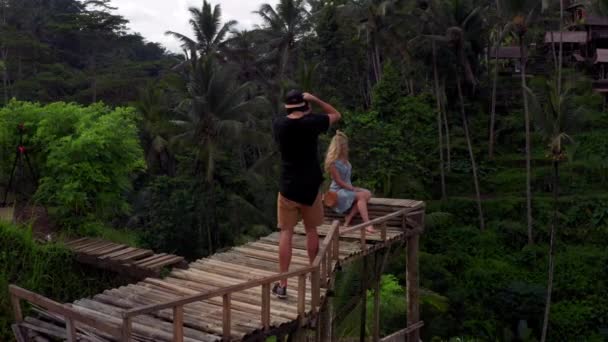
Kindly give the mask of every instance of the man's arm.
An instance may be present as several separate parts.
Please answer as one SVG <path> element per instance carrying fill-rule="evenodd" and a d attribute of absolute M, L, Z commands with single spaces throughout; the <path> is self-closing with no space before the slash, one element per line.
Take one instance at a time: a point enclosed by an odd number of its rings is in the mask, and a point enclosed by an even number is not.
<path fill-rule="evenodd" d="M 331 105 L 321 100 L 315 96 L 309 93 L 303 93 L 304 100 L 318 104 L 322 109 L 329 117 L 330 121 L 330 126 L 341 120 L 341 113 L 338 111 Z"/>

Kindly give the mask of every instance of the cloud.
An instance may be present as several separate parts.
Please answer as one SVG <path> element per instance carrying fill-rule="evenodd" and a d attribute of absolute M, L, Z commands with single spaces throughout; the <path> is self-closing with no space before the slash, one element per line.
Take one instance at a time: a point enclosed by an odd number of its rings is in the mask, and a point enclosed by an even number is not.
<path fill-rule="evenodd" d="M 139 33 L 148 41 L 160 43 L 168 49 L 175 52 L 181 52 L 180 43 L 173 38 L 164 35 L 165 31 L 173 31 L 192 36 L 192 32 L 188 22 L 190 18 L 188 7 L 192 6 L 197 7 L 202 7 L 202 0 L 113 0 L 112 5 L 118 8 L 116 12 L 130 21 L 129 26 L 131 31 Z M 223 21 L 238 20 L 240 28 L 251 28 L 260 22 L 257 15 L 252 12 L 258 9 L 262 3 L 274 3 L 274 1 L 264 0 L 211 0 L 212 5 L 220 4 L 222 8 Z"/>

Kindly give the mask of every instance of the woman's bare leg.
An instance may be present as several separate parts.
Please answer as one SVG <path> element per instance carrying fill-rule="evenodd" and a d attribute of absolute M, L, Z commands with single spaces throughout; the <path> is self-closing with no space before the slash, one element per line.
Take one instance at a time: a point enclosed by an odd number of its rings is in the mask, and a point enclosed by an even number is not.
<path fill-rule="evenodd" d="M 350 212 L 345 218 L 344 226 L 347 227 L 351 225 L 352 220 L 357 214 L 359 212 L 358 207 L 355 200 L 355 202 Z"/>
<path fill-rule="evenodd" d="M 357 204 L 358 210 L 363 220 L 363 222 L 368 222 L 370 221 L 368 213 L 368 209 L 367 204 L 370 198 L 371 198 L 371 194 L 368 192 L 360 192 L 358 193 L 357 194 Z M 377 232 L 371 224 L 370 226 L 366 227 L 367 232 L 372 234 Z"/>

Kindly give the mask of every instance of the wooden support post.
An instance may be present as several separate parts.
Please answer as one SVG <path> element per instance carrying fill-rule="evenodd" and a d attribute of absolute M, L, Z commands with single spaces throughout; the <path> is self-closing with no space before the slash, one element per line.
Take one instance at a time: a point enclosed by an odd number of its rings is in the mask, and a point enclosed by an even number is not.
<path fill-rule="evenodd" d="M 334 301 L 333 296 L 328 299 L 326 310 L 327 310 L 326 325 L 326 337 L 325 341 L 330 341 L 328 342 L 334 341 L 333 317 L 333 313 Z"/>
<path fill-rule="evenodd" d="M 360 231 L 360 236 L 361 234 L 360 240 L 361 246 L 361 250 L 364 251 L 366 250 L 366 229 L 364 228 L 363 227 Z"/>
<path fill-rule="evenodd" d="M 11 294 L 11 302 L 16 323 L 20 323 L 23 322 L 23 317 L 20 298 L 13 294 Z"/>
<path fill-rule="evenodd" d="M 320 266 L 320 286 L 324 288 L 326 288 L 326 282 L 328 270 L 327 268 L 327 264 L 325 258 L 325 256 L 322 256 Z"/>
<path fill-rule="evenodd" d="M 367 256 L 363 256 L 363 263 L 362 267 L 363 269 L 361 275 L 361 308 L 360 336 L 360 342 L 366 342 L 366 329 L 367 307 L 367 279 L 368 273 Z M 362 230 L 365 231 L 365 229 Z"/>
<path fill-rule="evenodd" d="M 387 238 L 387 226 L 386 222 L 382 224 L 381 229 L 381 238 L 383 242 L 386 242 Z"/>
<path fill-rule="evenodd" d="M 304 274 L 298 277 L 298 314 L 300 321 L 301 326 L 304 322 L 305 310 L 305 306 L 306 284 L 306 275 Z"/>
<path fill-rule="evenodd" d="M 331 251 L 328 251 L 328 253 L 325 258 L 327 274 L 326 283 L 326 288 L 329 289 L 331 277 L 332 277 L 333 269 L 332 265 L 333 265 L 332 260 L 332 258 L 333 260 Z"/>
<path fill-rule="evenodd" d="M 408 308 L 407 325 L 408 327 L 418 323 L 420 319 L 419 306 L 419 302 L 418 261 L 419 241 L 420 236 L 417 234 L 408 238 L 407 247 L 407 283 L 406 288 L 407 292 Z M 407 342 L 419 342 L 420 338 L 420 333 L 418 329 L 416 329 L 407 335 Z"/>
<path fill-rule="evenodd" d="M 375 281 L 374 288 L 374 323 L 373 342 L 380 342 L 380 300 L 381 280 L 382 278 L 380 273 Z"/>
<path fill-rule="evenodd" d="M 332 248 L 333 254 L 333 258 L 336 262 L 337 263 L 339 262 L 340 254 L 340 237 L 338 232 L 334 238 L 333 242 L 332 240 L 333 246 L 333 250 Z"/>
<path fill-rule="evenodd" d="M 320 300 L 320 283 L 319 285 L 320 279 L 319 268 L 316 269 L 316 270 L 312 272 L 311 277 L 311 296 L 312 294 L 311 303 L 311 312 L 316 313 L 319 306 Z"/>
<path fill-rule="evenodd" d="M 74 320 L 67 318 L 69 319 L 66 319 L 67 342 L 76 342 L 77 340 L 76 328 Z"/>
<path fill-rule="evenodd" d="M 183 329 L 184 313 L 183 306 L 177 306 L 173 308 L 173 341 L 176 342 L 183 342 L 184 338 Z"/>
<path fill-rule="evenodd" d="M 231 337 L 231 294 L 227 294 L 223 295 L 223 339 L 226 341 L 230 341 Z"/>
<path fill-rule="evenodd" d="M 270 284 L 265 284 L 263 285 L 262 286 L 262 310 L 261 315 L 262 325 L 265 331 L 269 330 L 270 324 Z"/>
<path fill-rule="evenodd" d="M 122 333 L 122 337 L 121 342 L 130 342 L 131 340 L 132 326 L 132 317 L 125 317 L 123 320 Z"/>

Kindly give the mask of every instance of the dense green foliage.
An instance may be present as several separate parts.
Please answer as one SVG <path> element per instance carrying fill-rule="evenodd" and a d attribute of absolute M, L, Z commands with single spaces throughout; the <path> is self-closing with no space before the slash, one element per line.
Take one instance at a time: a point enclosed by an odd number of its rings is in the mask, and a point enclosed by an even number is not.
<path fill-rule="evenodd" d="M 2 133 L 2 150 L 6 152 L 12 151 L 19 142 L 17 127 L 22 123 L 26 130 L 25 141 L 35 174 L 40 180 L 33 198 L 52 209 L 59 220 L 66 224 L 81 223 L 83 218 L 107 219 L 128 213 L 130 208 L 124 194 L 132 188 L 132 174 L 144 170 L 145 166 L 136 128 L 136 112 L 131 108 L 121 108 L 111 109 L 101 104 L 97 104 L 86 107 L 73 104 L 55 103 L 45 106 L 24 102 L 12 101 L 0 110 L 0 129 Z M 4 182 L 10 173 L 14 160 L 7 152 L 0 162 Z M 23 173 L 28 170 L 24 162 L 21 168 Z M 24 182 L 34 182 L 38 179 L 33 180 L 23 177 Z"/>
<path fill-rule="evenodd" d="M 51 244 L 42 246 L 34 241 L 30 230 L 26 227 L 18 227 L 0 222 L 0 267 L 3 271 L 0 274 L 0 340 L 5 341 L 13 340 L 10 325 L 14 322 L 10 300 L 8 293 L 8 284 L 14 284 L 44 295 L 61 302 L 66 302 L 92 295 L 110 287 L 123 285 L 125 280 L 113 274 L 96 271 L 88 267 L 78 264 L 71 253 L 61 245 Z"/>
<path fill-rule="evenodd" d="M 2 81 L 0 85 L 0 100 L 5 104 L 13 97 L 23 100 L 48 102 L 59 101 L 95 102 L 100 99 L 112 104 L 125 104 L 137 98 L 137 87 L 158 76 L 162 69 L 170 65 L 164 49 L 155 43 L 147 43 L 140 35 L 127 33 L 126 20 L 110 11 L 110 1 L 88 1 L 64 0 L 58 1 L 6 0 L 1 2 L 0 15 L 2 29 L 0 33 L 0 50 Z"/>
<path fill-rule="evenodd" d="M 282 96 L 289 88 L 300 87 L 334 104 L 343 114 L 344 120 L 337 128 L 349 134 L 355 184 L 370 188 L 378 197 L 416 198 L 429 201 L 428 230 L 422 239 L 420 264 L 423 298 L 424 340 L 539 341 L 546 304 L 549 263 L 554 260 L 554 279 L 549 321 L 549 341 L 600 341 L 608 338 L 608 263 L 605 242 L 608 238 L 608 143 L 608 118 L 601 95 L 594 93 L 591 80 L 598 75 L 591 63 L 581 63 L 572 68 L 556 68 L 558 52 L 543 43 L 544 31 L 556 29 L 560 17 L 558 1 L 417 0 L 413 1 L 347 0 L 282 0 L 260 7 L 261 27 L 236 32 L 234 23 L 221 17 L 221 9 L 205 1 L 190 10 L 193 32 L 168 32 L 183 44 L 184 57 L 169 56 L 161 47 L 126 32 L 127 22 L 109 10 L 110 1 L 0 1 L 3 17 L 0 50 L 4 106 L 0 111 L 0 189 L 6 184 L 18 140 L 16 127 L 23 122 L 27 130 L 25 143 L 41 181 L 37 184 L 19 176 L 20 201 L 37 201 L 49 207 L 61 229 L 78 228 L 79 233 L 123 240 L 195 259 L 273 231 L 279 171 L 278 152 L 272 141 L 271 120 L 282 113 Z M 404 328 L 404 249 L 395 252 L 381 282 L 383 335 Z M 357 266 L 344 270 L 335 301 L 342 335 L 357 336 L 362 296 L 369 306 L 372 294 L 357 288 L 362 272 Z M 483 50 L 496 44 L 513 46 L 531 46 L 526 87 L 519 85 L 518 60 L 499 62 L 497 102 L 492 107 L 493 64 Z M 530 184 L 532 221 L 527 225 L 526 156 L 531 158 Z M 22 261 L 36 266 L 36 278 L 49 266 L 28 255 Z M 491 107 L 496 111 L 492 153 L 488 141 Z M 605 15 L 603 2 L 592 1 L 589 13 Z M 53 295 L 53 291 L 27 281 L 23 284 Z M 531 133 L 526 135 L 525 112 L 530 115 Z M 582 29 L 566 18 L 569 29 Z M 526 140 L 532 144 L 529 156 L 525 152 Z M 20 281 L 9 272 L 6 281 Z M 525 110 L 523 93 L 529 101 Z"/>

